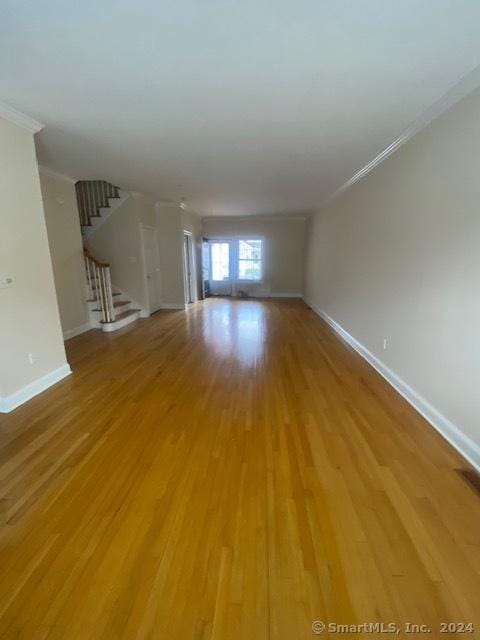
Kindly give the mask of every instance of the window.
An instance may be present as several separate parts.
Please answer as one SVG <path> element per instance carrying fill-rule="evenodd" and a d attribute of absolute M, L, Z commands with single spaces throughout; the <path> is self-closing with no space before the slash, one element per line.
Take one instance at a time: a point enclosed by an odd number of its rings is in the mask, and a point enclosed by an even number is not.
<path fill-rule="evenodd" d="M 238 242 L 238 280 L 260 280 L 262 276 L 262 239 L 240 239 Z"/>
<path fill-rule="evenodd" d="M 236 281 L 261 281 L 263 276 L 263 240 L 258 238 L 250 238 L 222 238 L 209 240 L 209 258 L 206 262 L 210 281 L 218 283 L 222 282 L 226 284 Z"/>

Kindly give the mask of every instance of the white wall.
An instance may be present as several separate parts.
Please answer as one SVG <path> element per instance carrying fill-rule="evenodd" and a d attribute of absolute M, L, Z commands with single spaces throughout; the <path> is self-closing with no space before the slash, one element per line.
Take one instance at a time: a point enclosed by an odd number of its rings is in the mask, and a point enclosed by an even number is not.
<path fill-rule="evenodd" d="M 85 330 L 89 322 L 89 317 L 86 299 L 86 281 L 82 238 L 74 184 L 73 181 L 48 173 L 40 169 L 40 179 L 46 223 L 57 297 L 63 333 L 65 338 Z"/>
<path fill-rule="evenodd" d="M 14 286 L 0 290 L 0 410 L 9 410 L 69 372 L 64 347 L 49 250 L 34 143 L 33 134 L 5 120 L 0 120 L 0 278 L 9 277 L 14 278 Z M 29 353 L 33 358 L 33 364 L 29 359 Z"/>
<path fill-rule="evenodd" d="M 251 216 L 249 217 L 218 217 L 206 218 L 202 219 L 203 235 L 209 237 L 262 236 L 264 240 L 264 260 L 263 269 L 264 273 L 263 286 L 273 295 L 300 295 L 303 288 L 303 267 L 305 244 L 305 219 L 301 217 L 276 217 L 266 218 Z"/>
<path fill-rule="evenodd" d="M 156 227 L 156 214 L 155 203 L 153 199 L 147 195 L 136 193 L 134 196 L 135 203 L 134 203 L 136 214 L 140 224 L 152 227 Z"/>
<path fill-rule="evenodd" d="M 480 91 L 476 91 L 442 116 L 359 182 L 315 215 L 309 227 L 305 295 L 307 301 L 330 316 L 439 412 L 438 422 L 447 430 L 455 425 L 472 441 L 462 441 L 461 433 L 455 436 L 469 456 L 480 464 L 480 409 L 480 138 Z M 383 351 L 383 339 L 388 339 L 388 349 Z"/>
<path fill-rule="evenodd" d="M 173 205 L 169 206 L 162 205 L 157 207 L 156 215 L 159 243 L 161 266 L 162 292 L 162 304 L 167 307 L 178 308 L 183 308 L 185 304 L 185 295 L 183 269 L 183 231 L 182 210 L 177 206 Z"/>

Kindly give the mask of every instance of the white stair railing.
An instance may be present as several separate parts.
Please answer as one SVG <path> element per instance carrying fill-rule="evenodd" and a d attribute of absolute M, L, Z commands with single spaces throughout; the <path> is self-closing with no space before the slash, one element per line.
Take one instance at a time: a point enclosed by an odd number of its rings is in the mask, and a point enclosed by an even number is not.
<path fill-rule="evenodd" d="M 102 317 L 102 322 L 106 323 L 115 321 L 115 311 L 113 301 L 112 289 L 110 273 L 110 265 L 99 261 L 91 255 L 87 249 L 84 249 L 84 254 L 86 269 L 89 300 L 98 302 Z"/>

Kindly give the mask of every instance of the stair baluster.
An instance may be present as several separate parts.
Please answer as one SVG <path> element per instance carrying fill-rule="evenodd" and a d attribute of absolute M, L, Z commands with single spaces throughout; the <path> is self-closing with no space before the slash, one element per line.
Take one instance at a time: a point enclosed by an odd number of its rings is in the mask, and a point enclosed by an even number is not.
<path fill-rule="evenodd" d="M 99 302 L 102 315 L 102 321 L 105 323 L 113 322 L 115 319 L 115 310 L 113 300 L 110 271 L 110 267 L 108 263 L 104 263 L 93 257 L 87 249 L 84 249 L 84 254 L 87 273 L 87 281 L 89 289 L 89 296 L 90 300 L 94 300 Z"/>
<path fill-rule="evenodd" d="M 101 217 L 101 208 L 109 208 L 109 199 L 116 199 L 120 198 L 119 188 L 105 181 L 85 180 L 87 181 L 78 181 L 75 186 L 81 226 L 83 230 L 88 227 L 92 227 L 92 218 L 97 218 Z"/>
<path fill-rule="evenodd" d="M 87 277 L 88 295 L 88 301 L 94 301 L 95 299 L 96 293 L 93 286 L 95 274 L 94 276 L 94 266 L 88 255 L 84 256 L 85 261 Z"/>

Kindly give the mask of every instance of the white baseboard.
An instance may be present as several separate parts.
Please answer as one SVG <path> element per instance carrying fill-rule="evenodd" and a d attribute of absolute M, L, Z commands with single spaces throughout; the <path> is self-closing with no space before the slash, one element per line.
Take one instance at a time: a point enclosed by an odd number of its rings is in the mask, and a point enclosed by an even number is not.
<path fill-rule="evenodd" d="M 184 310 L 186 309 L 186 305 L 184 304 L 170 303 L 162 303 L 160 308 L 162 309 L 169 310 L 167 309 L 174 310 Z"/>
<path fill-rule="evenodd" d="M 294 292 L 296 293 L 270 293 L 270 297 L 275 298 L 302 298 L 302 293 L 298 292 Z"/>
<path fill-rule="evenodd" d="M 66 340 L 81 334 L 93 328 L 90 322 L 86 323 L 78 326 L 72 329 L 64 331 L 63 334 L 63 339 Z"/>
<path fill-rule="evenodd" d="M 21 389 L 8 396 L 0 397 L 0 413 L 8 413 L 19 406 L 58 382 L 62 379 L 71 374 L 71 370 L 69 365 L 65 364 L 27 385 Z"/>
<path fill-rule="evenodd" d="M 480 446 L 467 436 L 454 424 L 389 368 L 345 330 L 325 312 L 306 300 L 306 304 L 312 308 L 315 312 L 331 326 L 334 331 L 354 349 L 392 386 L 455 448 L 475 467 L 480 471 Z"/>

